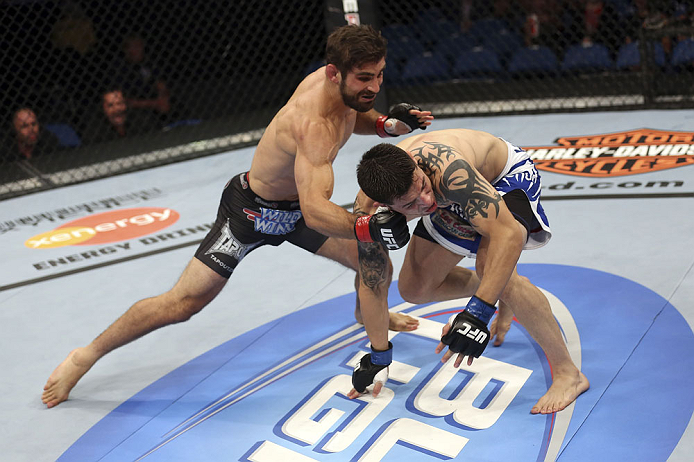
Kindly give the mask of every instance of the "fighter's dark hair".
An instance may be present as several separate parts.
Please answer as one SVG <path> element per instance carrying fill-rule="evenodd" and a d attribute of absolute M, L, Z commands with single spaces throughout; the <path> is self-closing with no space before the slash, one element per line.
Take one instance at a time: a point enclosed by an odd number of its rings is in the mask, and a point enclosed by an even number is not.
<path fill-rule="evenodd" d="M 383 36 L 370 25 L 346 25 L 338 28 L 329 35 L 326 46 L 326 63 L 335 65 L 340 72 L 345 74 L 357 67 L 370 63 L 375 63 L 386 57 L 387 41 Z"/>
<path fill-rule="evenodd" d="M 386 143 L 381 143 L 368 150 L 363 156 L 357 167 L 357 178 L 359 185 L 365 194 L 375 201 L 390 205 L 398 198 L 407 193 L 412 185 L 414 172 L 416 165 L 413 159 L 402 149 L 392 144 Z"/>

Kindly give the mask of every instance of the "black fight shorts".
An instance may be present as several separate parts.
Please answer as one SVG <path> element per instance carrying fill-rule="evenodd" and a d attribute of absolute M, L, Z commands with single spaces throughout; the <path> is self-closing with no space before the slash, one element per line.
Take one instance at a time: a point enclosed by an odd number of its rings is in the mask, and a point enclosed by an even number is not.
<path fill-rule="evenodd" d="M 267 201 L 259 197 L 249 188 L 247 171 L 232 178 L 225 187 L 220 203 L 216 221 L 213 226 L 196 251 L 195 257 L 223 277 L 228 278 L 239 263 L 249 252 L 264 245 L 278 246 L 285 241 L 289 242 L 312 253 L 316 253 L 328 237 L 307 227 L 301 213 L 299 201 Z"/>

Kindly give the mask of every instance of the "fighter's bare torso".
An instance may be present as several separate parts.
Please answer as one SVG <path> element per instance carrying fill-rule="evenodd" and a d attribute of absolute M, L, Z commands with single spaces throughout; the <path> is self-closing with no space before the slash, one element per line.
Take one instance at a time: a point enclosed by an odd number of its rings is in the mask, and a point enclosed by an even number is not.
<path fill-rule="evenodd" d="M 275 116 L 266 129 L 255 151 L 249 175 L 251 189 L 262 198 L 269 200 L 298 200 L 298 193 L 294 173 L 294 166 L 297 150 L 297 137 L 305 135 L 303 128 L 310 123 L 318 123 L 327 125 L 333 143 L 342 148 L 353 132 L 357 115 L 356 111 L 347 107 L 339 96 L 327 89 L 327 80 L 324 67 L 312 73 L 303 80 L 287 103 Z M 337 151 L 335 149 L 329 160 L 333 161 Z"/>

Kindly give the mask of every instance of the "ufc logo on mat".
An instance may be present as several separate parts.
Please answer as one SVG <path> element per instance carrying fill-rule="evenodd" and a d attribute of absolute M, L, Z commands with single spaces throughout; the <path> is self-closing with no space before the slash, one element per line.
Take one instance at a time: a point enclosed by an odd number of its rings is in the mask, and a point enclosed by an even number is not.
<path fill-rule="evenodd" d="M 385 228 L 380 230 L 381 234 L 383 238 L 383 242 L 386 243 L 386 247 L 389 249 L 398 249 L 399 247 L 393 237 L 393 233 L 391 229 L 385 229 Z"/>
<path fill-rule="evenodd" d="M 479 327 L 472 330 L 472 326 L 468 323 L 464 321 L 462 328 L 457 330 L 457 333 L 461 334 L 474 340 L 479 343 L 483 343 L 487 337 L 487 333 L 480 331 Z"/>

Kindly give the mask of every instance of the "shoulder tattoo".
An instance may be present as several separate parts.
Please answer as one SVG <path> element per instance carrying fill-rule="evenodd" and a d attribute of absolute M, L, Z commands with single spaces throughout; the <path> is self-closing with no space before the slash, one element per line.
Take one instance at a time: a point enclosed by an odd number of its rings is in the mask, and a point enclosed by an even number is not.
<path fill-rule="evenodd" d="M 426 141 L 425 140 L 423 145 L 410 151 L 413 155 L 418 164 L 427 176 L 430 176 L 435 171 L 440 171 L 443 167 L 445 161 L 450 159 L 456 152 L 452 147 L 444 144 Z"/>
<path fill-rule="evenodd" d="M 442 193 L 445 197 L 463 206 L 464 214 L 468 220 L 473 220 L 478 217 L 486 218 L 499 216 L 501 197 L 491 185 L 464 160 L 456 158 L 446 169 L 441 178 L 439 186 Z"/>

